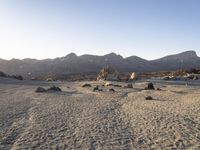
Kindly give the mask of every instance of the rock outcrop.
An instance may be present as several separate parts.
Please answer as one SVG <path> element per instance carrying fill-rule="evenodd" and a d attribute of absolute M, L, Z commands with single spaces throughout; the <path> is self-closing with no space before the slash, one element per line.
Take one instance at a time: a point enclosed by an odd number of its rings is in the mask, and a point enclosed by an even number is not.
<path fill-rule="evenodd" d="M 108 67 L 106 67 L 102 69 L 99 74 L 97 78 L 97 80 L 101 80 L 114 81 L 119 81 L 119 76 L 117 71 Z"/>

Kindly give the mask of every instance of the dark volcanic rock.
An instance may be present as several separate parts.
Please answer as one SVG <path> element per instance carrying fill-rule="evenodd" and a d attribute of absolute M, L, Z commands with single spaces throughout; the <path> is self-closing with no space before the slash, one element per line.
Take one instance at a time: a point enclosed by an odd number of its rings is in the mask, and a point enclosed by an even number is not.
<path fill-rule="evenodd" d="M 82 87 L 91 87 L 91 84 L 86 84 L 88 83 L 84 84 L 83 83 Z"/>
<path fill-rule="evenodd" d="M 59 87 L 53 86 L 48 89 L 46 90 L 49 91 L 54 91 L 61 92 L 62 91 Z"/>
<path fill-rule="evenodd" d="M 155 90 L 153 83 L 148 83 L 147 87 L 145 87 L 145 90 Z"/>
<path fill-rule="evenodd" d="M 59 87 L 53 86 L 51 87 L 47 89 L 46 89 L 42 87 L 38 87 L 35 91 L 35 92 L 39 92 L 38 93 L 50 91 L 51 92 L 52 91 L 61 92 L 62 91 Z"/>
<path fill-rule="evenodd" d="M 38 93 L 45 92 L 46 92 L 46 89 L 42 88 L 43 87 L 39 87 L 34 91 Z"/>
<path fill-rule="evenodd" d="M 152 100 L 154 99 L 150 96 L 145 97 L 146 100 Z"/>
<path fill-rule="evenodd" d="M 110 89 L 109 90 L 109 91 L 114 92 L 116 91 L 112 88 Z"/>

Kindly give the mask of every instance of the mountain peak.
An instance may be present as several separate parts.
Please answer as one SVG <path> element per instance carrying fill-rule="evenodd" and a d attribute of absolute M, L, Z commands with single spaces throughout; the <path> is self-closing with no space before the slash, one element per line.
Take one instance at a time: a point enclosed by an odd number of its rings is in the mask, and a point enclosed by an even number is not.
<path fill-rule="evenodd" d="M 198 57 L 195 51 L 193 50 L 188 50 L 190 51 L 186 51 L 179 54 L 182 55 L 192 57 Z"/>
<path fill-rule="evenodd" d="M 73 53 L 70 53 L 64 57 L 61 58 L 63 59 L 68 59 L 73 60 L 77 58 L 78 57 L 75 53 L 71 52 Z"/>
<path fill-rule="evenodd" d="M 116 55 L 118 54 L 111 52 L 113 53 L 111 53 L 104 55 L 104 57 L 113 59 L 114 58 L 118 58 L 122 59 L 124 58 L 120 55 Z"/>
<path fill-rule="evenodd" d="M 135 56 L 131 56 L 124 58 L 127 60 L 137 60 L 140 61 L 138 60 L 146 61 L 148 61 L 140 57 L 133 55 Z"/>
<path fill-rule="evenodd" d="M 76 54 L 72 52 L 73 53 L 69 53 L 68 55 L 65 56 L 68 57 L 77 57 L 77 55 Z"/>

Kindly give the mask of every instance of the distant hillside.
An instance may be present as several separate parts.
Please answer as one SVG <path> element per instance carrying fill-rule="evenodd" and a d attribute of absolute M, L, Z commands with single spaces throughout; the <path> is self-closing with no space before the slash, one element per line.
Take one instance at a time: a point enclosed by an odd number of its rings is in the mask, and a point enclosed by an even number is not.
<path fill-rule="evenodd" d="M 195 51 L 187 51 L 182 53 L 171 55 L 158 59 L 149 61 L 136 56 L 132 56 L 125 58 L 119 55 L 112 53 L 102 56 L 90 55 L 86 55 L 78 56 L 73 53 L 68 54 L 67 56 L 53 59 L 35 60 L 37 59 L 25 59 L 21 60 L 17 59 L 7 60 L 0 59 L 0 70 L 8 74 L 17 74 L 22 75 L 25 77 L 41 76 L 52 75 L 60 75 L 75 74 L 98 73 L 100 69 L 106 66 L 110 66 L 110 67 L 114 68 L 120 72 L 130 72 L 135 71 L 139 72 L 162 71 L 193 68 L 200 67 L 200 57 L 197 56 Z"/>

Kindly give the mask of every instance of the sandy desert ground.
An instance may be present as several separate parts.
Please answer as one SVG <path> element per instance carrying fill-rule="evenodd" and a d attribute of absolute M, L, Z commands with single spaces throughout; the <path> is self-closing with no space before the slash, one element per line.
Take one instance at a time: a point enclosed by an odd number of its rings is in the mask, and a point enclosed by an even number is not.
<path fill-rule="evenodd" d="M 89 82 L 93 87 L 82 88 L 81 85 L 86 82 L 57 82 L 51 83 L 41 82 L 19 81 L 1 78 L 0 81 L 0 150 L 9 149 L 13 150 L 36 149 L 68 149 L 88 149 L 93 150 L 98 149 L 102 150 L 121 149 L 131 149 L 135 150 L 146 149 L 153 149 L 157 150 L 162 149 L 185 149 L 196 150 L 200 149 L 200 86 L 191 86 L 177 85 L 155 84 L 155 87 L 161 88 L 161 90 L 143 90 L 146 83 L 133 83 L 133 88 L 113 87 L 101 87 L 104 91 L 94 92 L 92 90 L 95 85 L 102 85 L 104 82 Z M 61 88 L 63 92 L 34 93 L 37 86 L 48 87 L 51 85 L 55 85 Z M 154 100 L 145 100 L 145 96 L 153 96 Z M 115 92 L 108 91 L 109 88 L 114 88 Z M 115 83 L 123 86 L 128 83 Z"/>

